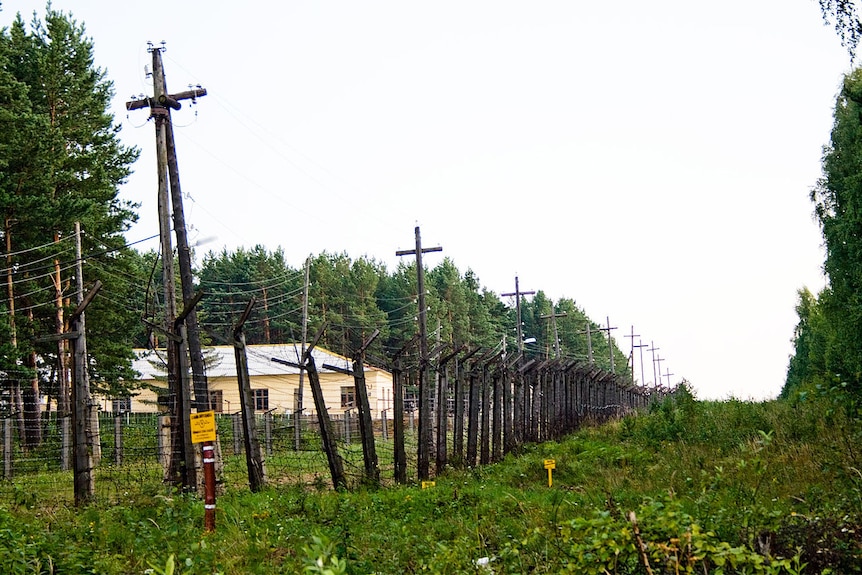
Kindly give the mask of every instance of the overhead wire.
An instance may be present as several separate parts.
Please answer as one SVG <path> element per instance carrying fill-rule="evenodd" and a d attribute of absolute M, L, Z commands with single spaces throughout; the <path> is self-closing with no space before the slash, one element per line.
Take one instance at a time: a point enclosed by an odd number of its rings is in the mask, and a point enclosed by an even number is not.
<path fill-rule="evenodd" d="M 56 241 L 51 241 L 41 245 L 23 249 L 18 251 L 6 253 L 3 255 L 15 257 L 23 254 L 44 249 L 53 245 L 56 245 L 62 242 L 66 241 L 70 239 L 74 239 L 74 235 L 70 236 L 62 236 Z"/>

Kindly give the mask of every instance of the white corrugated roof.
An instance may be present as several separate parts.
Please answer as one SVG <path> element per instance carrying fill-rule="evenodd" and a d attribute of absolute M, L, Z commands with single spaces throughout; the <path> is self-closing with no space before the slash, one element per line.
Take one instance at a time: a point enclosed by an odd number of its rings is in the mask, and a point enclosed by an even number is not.
<path fill-rule="evenodd" d="M 290 344 L 264 345 L 246 345 L 249 376 L 299 374 L 299 368 L 272 361 L 272 358 L 297 363 L 301 353 L 301 344 Z M 204 348 L 204 356 L 207 364 L 206 373 L 208 377 L 236 377 L 236 360 L 233 346 L 214 346 Z M 151 350 L 135 349 L 137 359 L 133 363 L 133 369 L 140 373 L 142 381 L 166 377 L 166 371 L 161 367 L 166 357 L 165 350 Z M 317 369 L 321 374 L 333 371 L 322 366 L 326 364 L 345 369 L 352 369 L 352 360 L 319 347 L 315 347 L 312 353 Z"/>

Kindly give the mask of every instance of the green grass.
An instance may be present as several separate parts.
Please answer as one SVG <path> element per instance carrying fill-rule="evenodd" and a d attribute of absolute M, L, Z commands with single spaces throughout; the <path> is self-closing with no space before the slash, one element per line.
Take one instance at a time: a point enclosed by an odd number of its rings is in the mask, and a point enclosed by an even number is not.
<path fill-rule="evenodd" d="M 477 573 L 476 560 L 487 557 L 494 573 L 647 573 L 646 562 L 653 573 L 862 573 L 862 475 L 858 470 L 859 422 L 824 402 L 698 402 L 685 394 L 644 414 L 578 433 L 562 441 L 527 446 L 498 464 L 464 471 L 448 470 L 427 490 L 415 485 L 343 492 L 303 485 L 277 485 L 254 495 L 243 488 L 241 479 L 231 480 L 218 502 L 216 531 L 209 534 L 203 532 L 203 504 L 197 496 L 167 492 L 161 484 L 141 471 L 140 488 L 78 511 L 31 496 L 0 507 L 0 573 L 175 573 Z M 557 461 L 551 489 L 543 462 L 547 458 Z"/>

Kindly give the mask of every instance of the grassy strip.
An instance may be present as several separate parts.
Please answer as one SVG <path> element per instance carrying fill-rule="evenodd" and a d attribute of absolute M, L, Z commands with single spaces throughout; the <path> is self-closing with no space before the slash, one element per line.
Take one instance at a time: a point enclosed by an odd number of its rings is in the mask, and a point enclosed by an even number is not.
<path fill-rule="evenodd" d="M 649 414 L 582 431 L 564 441 L 529 446 L 500 464 L 466 471 L 448 471 L 428 490 L 413 486 L 343 493 L 284 485 L 256 494 L 232 488 L 219 499 L 216 533 L 203 534 L 203 503 L 194 496 L 140 490 L 118 505 L 100 505 L 77 511 L 38 500 L 0 509 L 0 572 L 7 573 L 240 573 L 469 573 L 473 572 L 516 573 L 856 573 L 862 571 L 862 533 L 856 533 L 862 517 L 862 480 L 854 451 L 859 439 L 859 422 L 824 402 L 788 403 L 698 402 L 684 395 L 657 407 Z M 544 459 L 556 459 L 552 488 L 548 488 Z"/>

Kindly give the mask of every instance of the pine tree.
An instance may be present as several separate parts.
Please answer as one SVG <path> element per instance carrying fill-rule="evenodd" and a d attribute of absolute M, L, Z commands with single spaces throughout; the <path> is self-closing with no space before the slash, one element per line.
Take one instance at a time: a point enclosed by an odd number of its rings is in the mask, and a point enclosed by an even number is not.
<path fill-rule="evenodd" d="M 132 205 L 119 199 L 118 186 L 127 178 L 138 151 L 121 146 L 109 109 L 113 85 L 106 79 L 104 71 L 94 65 L 92 42 L 71 16 L 48 8 L 44 22 L 34 17 L 28 29 L 19 15 L 0 35 L 3 69 L 0 79 L 0 98 L 11 104 L 11 114 L 0 119 L 5 147 L 0 148 L 0 161 L 4 167 L 0 187 L 3 212 L 8 294 L 9 322 L 15 329 L 17 348 L 15 361 L 36 372 L 48 362 L 56 366 L 63 353 L 56 343 L 28 347 L 35 337 L 63 329 L 63 308 L 74 304 L 72 273 L 75 252 L 68 249 L 76 220 L 87 233 L 84 252 L 121 254 L 125 240 L 121 235 L 135 218 Z M 107 339 L 92 341 L 89 352 L 107 377 L 119 378 L 130 375 L 130 353 Z M 44 384 L 35 373 L 25 386 L 24 416 L 28 420 L 25 448 L 40 443 L 40 398 Z M 96 325 L 100 313 L 127 317 L 129 311 L 102 301 L 87 312 Z"/>

